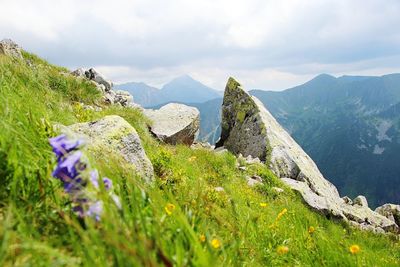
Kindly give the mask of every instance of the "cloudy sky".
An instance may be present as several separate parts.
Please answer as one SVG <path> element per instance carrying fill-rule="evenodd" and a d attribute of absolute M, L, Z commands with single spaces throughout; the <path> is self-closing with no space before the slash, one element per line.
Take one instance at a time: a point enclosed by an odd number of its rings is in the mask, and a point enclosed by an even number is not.
<path fill-rule="evenodd" d="M 228 77 L 233 75 L 248 88 L 279 90 L 302 83 L 320 73 L 329 73 L 337 76 L 345 74 L 378 75 L 400 71 L 400 0 L 274 0 L 202 0 L 198 1 L 184 0 L 34 0 L 0 0 L 0 38 L 12 38 L 27 50 L 35 53 L 53 63 L 71 68 L 94 66 L 115 82 L 142 81 L 154 86 L 159 86 L 180 75 L 187 74 L 216 89 L 222 89 Z"/>

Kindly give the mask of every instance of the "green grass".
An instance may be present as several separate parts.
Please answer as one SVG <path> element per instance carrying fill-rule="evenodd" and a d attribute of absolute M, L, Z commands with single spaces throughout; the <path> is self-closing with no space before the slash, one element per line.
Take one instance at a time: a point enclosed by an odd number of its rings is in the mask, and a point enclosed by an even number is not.
<path fill-rule="evenodd" d="M 102 106 L 100 102 L 100 96 L 92 84 L 62 74 L 66 69 L 53 66 L 30 54 L 23 53 L 33 66 L 28 66 L 24 62 L 0 56 L 0 266 L 149 266 L 167 265 L 182 266 L 398 266 L 400 262 L 400 245 L 397 237 L 377 235 L 352 229 L 344 225 L 333 222 L 311 211 L 304 205 L 299 197 L 287 188 L 263 165 L 250 165 L 244 172 L 237 169 L 237 159 L 229 153 L 219 155 L 205 150 L 195 150 L 182 146 L 175 147 L 161 144 L 152 138 L 147 129 L 147 121 L 138 110 Z M 110 177 L 114 182 L 116 193 L 122 198 L 123 208 L 120 212 L 111 205 L 106 205 L 106 210 L 101 222 L 96 223 L 89 219 L 82 224 L 71 211 L 68 197 L 63 191 L 59 181 L 51 177 L 55 161 L 47 140 L 58 133 L 54 132 L 52 125 L 58 123 L 67 125 L 78 122 L 94 120 L 110 114 L 120 115 L 136 128 L 156 172 L 156 181 L 154 185 L 146 185 L 125 162 L 113 154 L 100 157 L 90 156 L 92 165 L 100 171 L 101 175 Z M 265 185 L 254 188 L 247 187 L 245 176 L 256 174 L 263 178 Z M 87 104 L 101 106 L 103 110 L 98 112 L 83 109 L 77 101 Z M 361 247 L 361 252 L 355 256 L 350 253 L 348 247 L 355 243 Z M 282 255 L 277 253 L 278 246 L 288 246 L 289 252 Z M 165 207 L 170 203 L 176 206 L 171 215 L 166 214 Z M 277 194 L 272 189 L 273 185 L 285 188 L 285 193 Z M 222 245 L 216 249 L 210 244 L 213 239 L 218 239 Z M 278 214 L 285 208 L 287 212 L 277 221 Z M 317 229 L 311 235 L 307 232 L 311 225 Z M 214 187 L 223 187 L 225 191 L 217 192 Z M 204 243 L 199 239 L 202 234 L 206 237 Z M 268 203 L 265 208 L 259 203 Z"/>

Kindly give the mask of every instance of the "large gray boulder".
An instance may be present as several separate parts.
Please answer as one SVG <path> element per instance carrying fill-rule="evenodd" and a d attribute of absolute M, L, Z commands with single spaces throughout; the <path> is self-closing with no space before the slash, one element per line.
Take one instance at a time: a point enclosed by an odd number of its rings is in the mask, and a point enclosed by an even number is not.
<path fill-rule="evenodd" d="M 149 181 L 153 180 L 154 174 L 152 165 L 143 148 L 139 137 L 135 129 L 126 121 L 121 117 L 113 115 L 114 116 L 107 116 L 97 121 L 74 124 L 68 127 L 68 128 L 74 132 L 82 135 L 89 140 L 89 144 L 88 149 L 97 157 L 107 158 L 111 154 L 120 155 L 129 164 L 145 179 Z"/>
<path fill-rule="evenodd" d="M 18 44 L 17 44 L 13 41 L 10 39 L 2 39 L 4 40 L 0 41 L 0 54 L 4 54 L 4 55 L 13 57 L 21 59 L 23 59 L 22 52 L 21 54 L 21 49 Z"/>
<path fill-rule="evenodd" d="M 159 139 L 164 142 L 172 145 L 181 144 L 192 145 L 199 132 L 200 122 L 200 114 L 197 108 L 187 106 L 182 104 L 170 103 L 157 110 L 152 110 L 148 109 L 143 112 L 152 122 L 150 129 L 153 134 Z"/>
<path fill-rule="evenodd" d="M 225 91 L 222 109 L 222 132 L 217 147 L 224 147 L 236 155 L 257 157 L 266 163 L 276 175 L 290 187 L 300 193 L 307 204 L 313 209 L 328 216 L 350 222 L 364 229 L 374 229 L 378 232 L 383 229 L 387 231 L 398 231 L 398 226 L 392 221 L 368 208 L 363 199 L 355 205 L 348 204 L 341 198 L 335 186 L 324 178 L 314 162 L 280 125 L 257 98 L 248 94 L 236 80 L 229 78 Z"/>

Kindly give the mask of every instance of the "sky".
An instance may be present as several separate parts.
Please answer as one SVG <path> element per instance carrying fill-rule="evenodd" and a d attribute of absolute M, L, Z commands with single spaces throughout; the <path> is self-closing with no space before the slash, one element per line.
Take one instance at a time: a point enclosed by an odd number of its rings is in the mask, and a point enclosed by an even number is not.
<path fill-rule="evenodd" d="M 379 75 L 400 72 L 400 1 L 396 0 L 252 0 L 237 1 L 233 0 L 98 0 L 0 0 L 0 39 L 11 38 L 26 50 L 36 54 L 52 63 L 74 69 L 80 67 L 94 67 L 108 78 L 117 83 L 132 81 L 143 82 L 159 87 L 177 76 L 187 74 L 213 88 L 222 90 L 229 76 L 235 77 L 248 89 L 282 90 L 303 83 L 321 73 L 328 73 L 336 76 L 345 75 Z"/>

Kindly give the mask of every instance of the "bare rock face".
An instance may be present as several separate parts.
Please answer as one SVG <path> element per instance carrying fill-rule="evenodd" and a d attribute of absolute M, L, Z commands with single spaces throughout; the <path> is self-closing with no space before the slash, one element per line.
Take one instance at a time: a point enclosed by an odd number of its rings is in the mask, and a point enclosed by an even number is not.
<path fill-rule="evenodd" d="M 0 54 L 4 54 L 4 55 L 13 57 L 21 59 L 23 59 L 23 57 L 21 53 L 21 48 L 15 42 L 10 39 L 2 39 L 4 40 L 0 41 Z"/>
<path fill-rule="evenodd" d="M 89 140 L 89 144 L 88 148 L 97 156 L 102 157 L 107 157 L 111 153 L 121 155 L 127 162 L 132 165 L 137 172 L 147 181 L 151 181 L 154 177 L 153 167 L 143 148 L 139 137 L 135 129 L 126 121 L 121 117 L 113 115 L 114 116 L 107 116 L 97 121 L 74 124 L 68 127 L 68 128 L 74 132 L 82 135 Z"/>
<path fill-rule="evenodd" d="M 153 123 L 150 130 L 157 138 L 166 143 L 174 145 L 179 144 L 192 145 L 199 132 L 200 122 L 200 114 L 197 108 L 187 106 L 182 104 L 171 103 L 162 107 L 158 110 L 145 110 L 144 113 Z"/>
<path fill-rule="evenodd" d="M 359 195 L 361 196 L 357 196 L 353 201 L 353 205 L 358 205 L 364 207 L 368 207 L 368 202 L 365 196 Z"/>
<path fill-rule="evenodd" d="M 280 125 L 257 98 L 248 94 L 236 80 L 229 78 L 225 91 L 222 109 L 222 132 L 217 147 L 224 147 L 236 155 L 241 154 L 245 157 L 249 156 L 256 157 L 265 162 L 277 176 L 281 178 L 287 185 L 301 194 L 305 202 L 313 209 L 329 217 L 346 221 L 363 229 L 371 229 L 397 232 L 399 228 L 394 222 L 368 208 L 368 204 L 362 198 L 353 205 L 341 198 L 335 186 L 324 178 L 314 162 Z"/>
<path fill-rule="evenodd" d="M 395 223 L 400 226 L 400 205 L 390 204 L 385 204 L 381 206 L 376 208 L 375 211 L 380 214 L 384 216 Z"/>
<path fill-rule="evenodd" d="M 353 201 L 347 196 L 345 196 L 341 198 L 343 199 L 343 200 L 346 204 L 353 205 Z"/>

